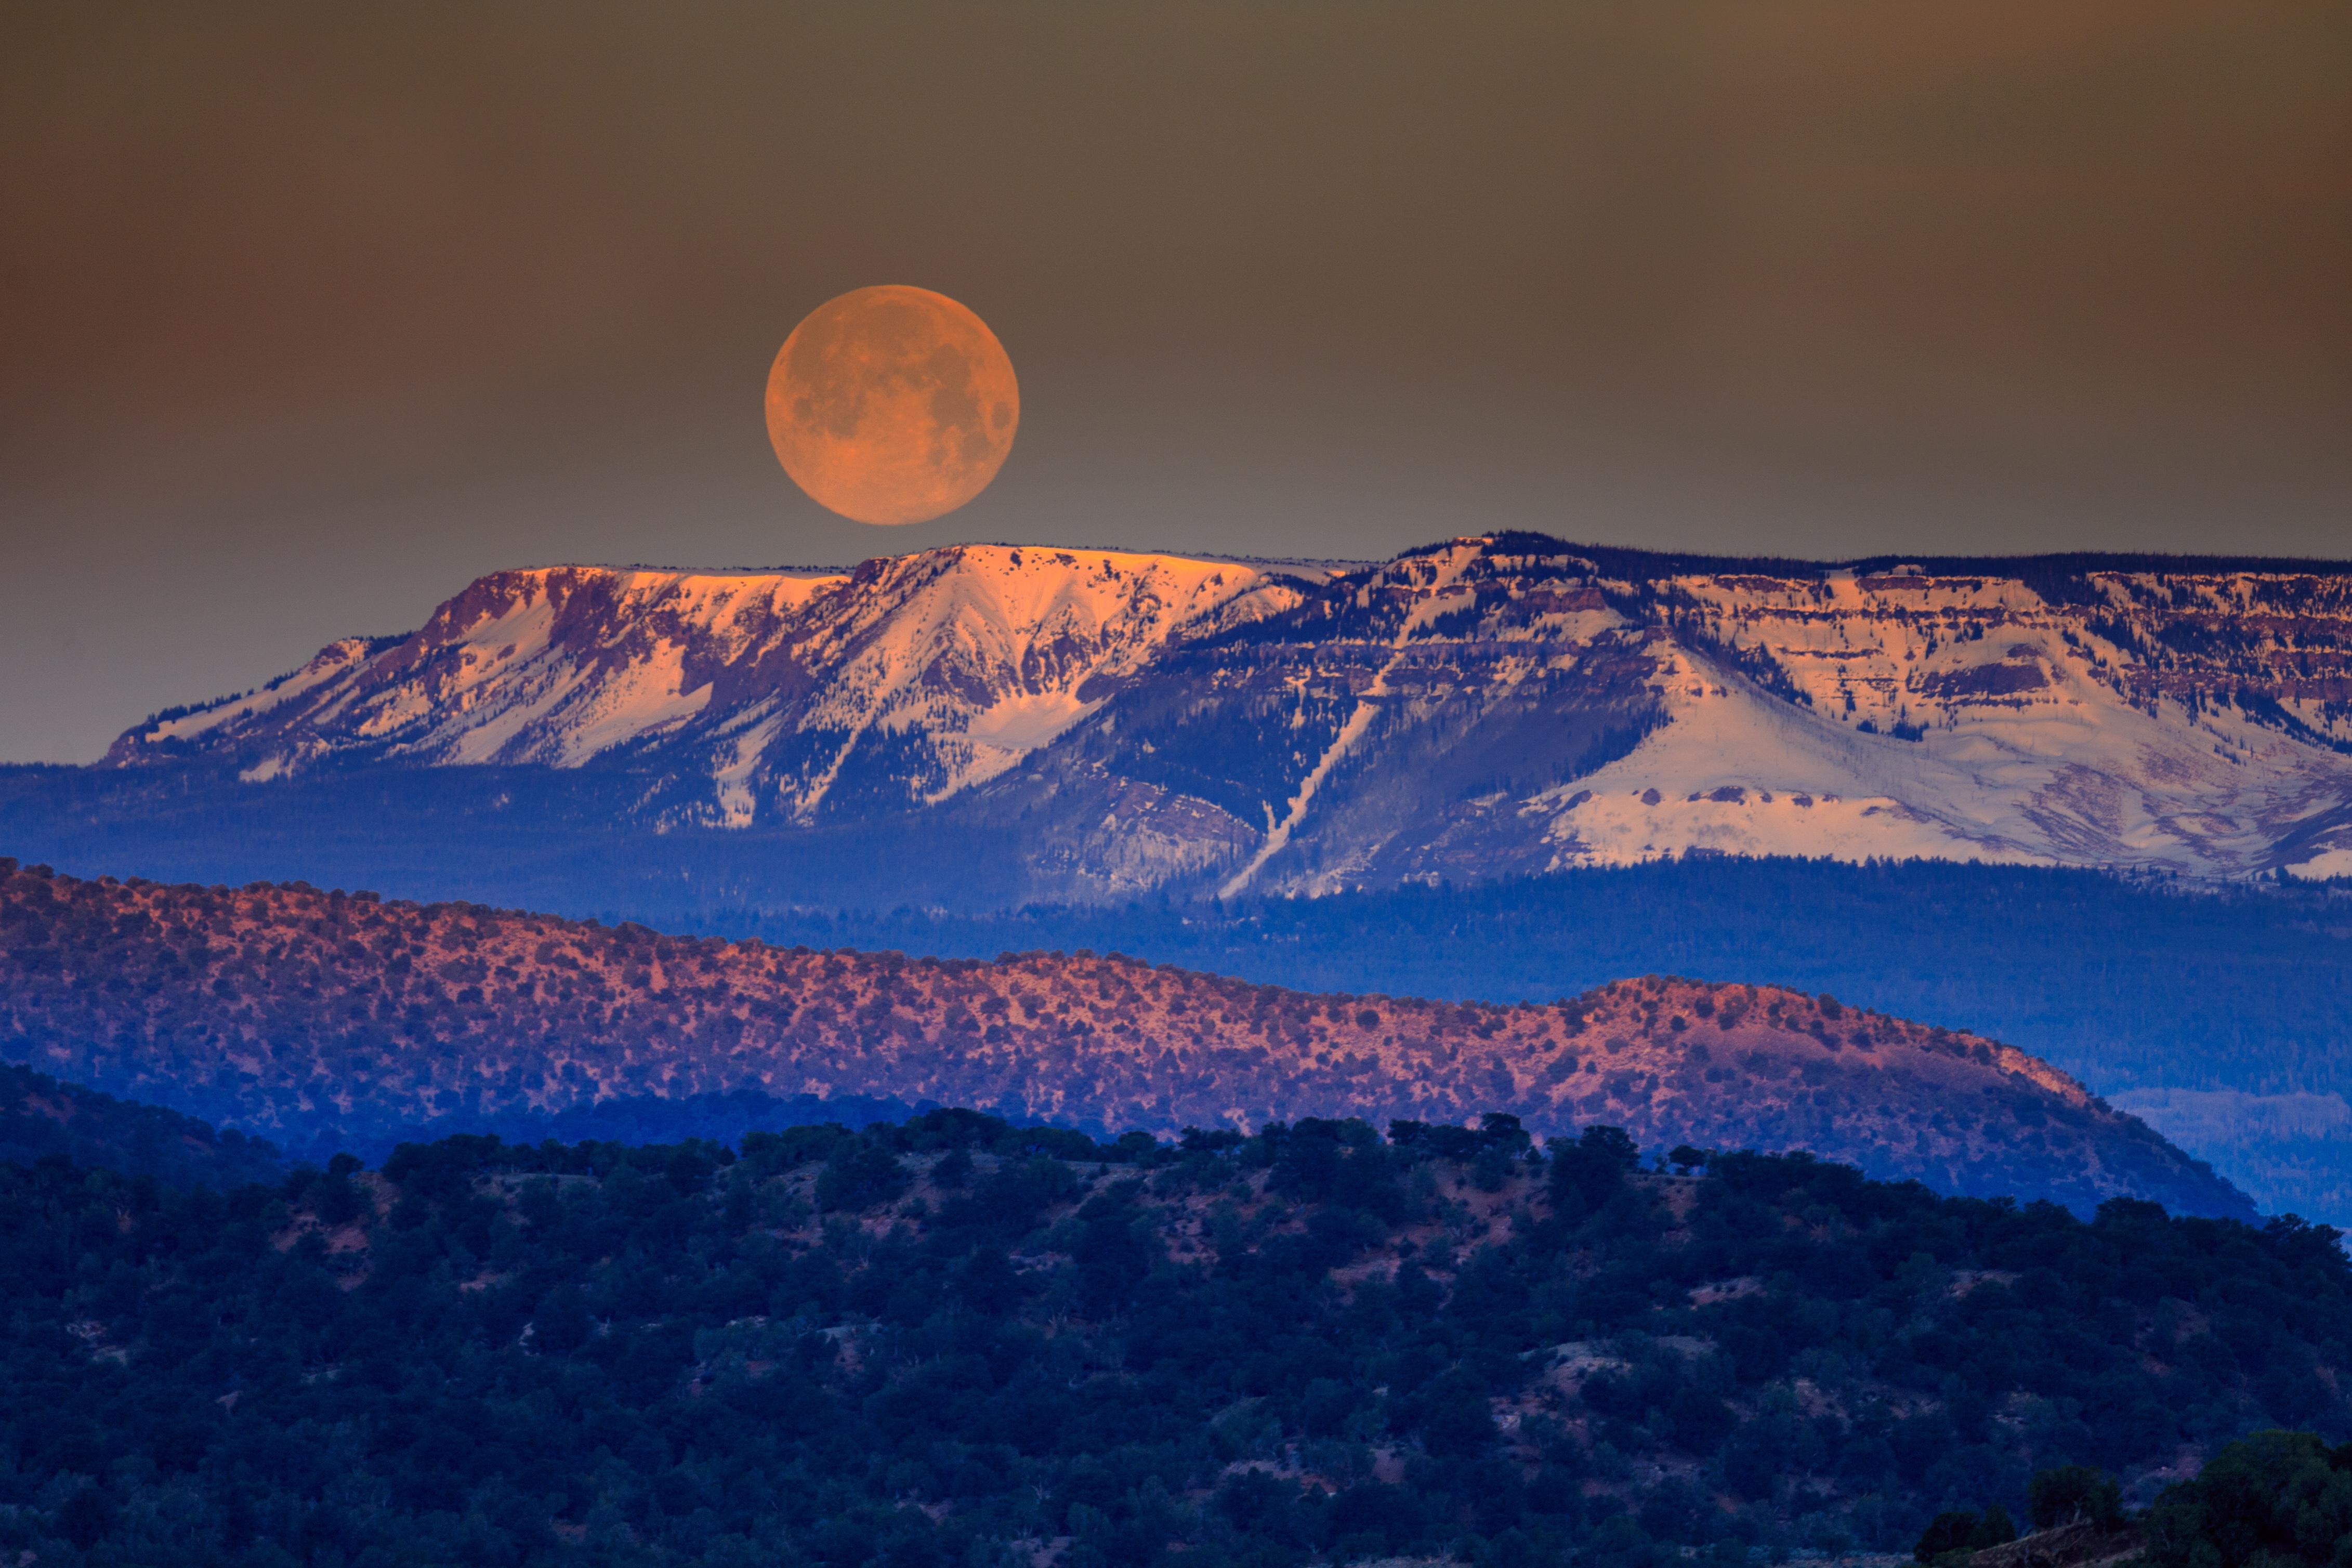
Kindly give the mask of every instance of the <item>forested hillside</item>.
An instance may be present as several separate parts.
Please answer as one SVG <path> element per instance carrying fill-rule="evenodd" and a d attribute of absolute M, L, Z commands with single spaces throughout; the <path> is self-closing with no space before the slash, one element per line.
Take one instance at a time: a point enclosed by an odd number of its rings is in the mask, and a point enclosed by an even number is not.
<path fill-rule="evenodd" d="M 2047 1060 L 2143 1115 L 2276 1210 L 2352 1222 L 2352 899 L 2347 883 L 2200 887 L 2083 872 L 1919 862 L 1852 866 L 1822 862 L 1699 859 L 1491 884 L 1233 903 L 1038 909 L 973 918 L 910 913 L 719 910 L 680 915 L 688 930 L 965 957 L 1040 946 L 1109 950 L 1306 990 L 1389 990 L 1453 999 L 1504 1000 L 1577 991 L 1620 976 L 1657 972 L 1790 987 L 2008 1041 Z M 2200 1095 L 2194 1117 L 2166 1118 L 2167 1090 Z"/>
<path fill-rule="evenodd" d="M 0 1065 L 0 1160 L 30 1165 L 51 1156 L 185 1186 L 202 1183 L 218 1189 L 278 1179 L 285 1169 L 275 1146 L 232 1130 L 217 1132 L 206 1123 L 163 1108 L 124 1101 L 18 1066 Z"/>
<path fill-rule="evenodd" d="M 1623 1134 L 1597 1127 L 1538 1157 L 1507 1117 L 1473 1129 L 1324 1122 L 1098 1146 L 1080 1135 L 940 1111 L 893 1128 L 805 1128 L 723 1146 L 512 1145 L 461 1137 L 226 1194 L 174 1191 L 65 1166 L 0 1166 L 0 1307 L 12 1325 L 0 1396 L 0 1548 L 84 1564 L 800 1563 L 868 1568 L 1258 1564 L 1448 1553 L 1477 1564 L 1654 1568 L 1799 1551 L 1907 1550 L 1937 1511 L 1999 1505 L 2023 1518 L 2032 1472 L 2073 1462 L 2115 1470 L 2136 1503 L 2235 1435 L 2282 1423 L 2342 1435 L 2352 1345 L 2352 1273 L 2329 1230 L 2179 1218 L 2124 1199 L 2085 1223 L 2055 1207 L 1946 1198 L 1804 1158 L 1717 1155 L 1698 1176 L 1649 1173 Z"/>
<path fill-rule="evenodd" d="M 1603 1120 L 1654 1143 L 1810 1150 L 1954 1192 L 2054 1198 L 2084 1212 L 2119 1193 L 2192 1212 L 2252 1216 L 2245 1196 L 2047 1064 L 2005 1045 L 1788 990 L 1644 977 L 1539 1004 L 1454 1004 L 1384 996 L 1298 993 L 1082 950 L 951 961 L 687 938 L 464 905 L 419 906 L 292 885 L 206 888 L 71 879 L 0 860 L 0 1045 L 19 1061 L 278 1135 L 367 1143 L 436 1119 L 498 1127 L 585 1109 L 603 1100 L 680 1101 L 737 1092 L 969 1105 L 1108 1130 L 1255 1125 L 1310 1113 L 1460 1123 L 1493 1109 L 1520 1115 L 1539 1133 Z"/>
<path fill-rule="evenodd" d="M 1389 990 L 1450 999 L 1495 1001 L 1580 990 L 1626 975 L 1656 972 L 1824 991 L 1901 1016 L 1929 1019 L 2011 1041 L 2112 1091 L 2158 1085 L 2255 1092 L 2352 1089 L 2352 885 L 2191 886 L 2077 871 L 1912 862 L 1853 866 L 1811 861 L 1715 859 L 1558 874 L 1491 884 L 1212 904 L 1142 904 L 1113 908 L 1042 907 L 984 917 L 854 910 L 679 912 L 678 930 L 962 957 L 1042 947 L 1108 949 L 1304 990 Z"/>

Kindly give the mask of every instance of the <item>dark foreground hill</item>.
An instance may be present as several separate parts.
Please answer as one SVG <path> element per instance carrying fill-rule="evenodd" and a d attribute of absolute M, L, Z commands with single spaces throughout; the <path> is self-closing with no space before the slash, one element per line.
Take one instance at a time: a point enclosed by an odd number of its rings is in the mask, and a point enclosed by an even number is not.
<path fill-rule="evenodd" d="M 682 1101 L 738 1092 L 979 1105 L 1012 1117 L 1166 1133 L 1316 1114 L 1460 1123 L 1491 1109 L 1515 1113 L 1540 1134 L 1605 1121 L 1651 1143 L 1806 1150 L 1954 1192 L 2053 1198 L 2084 1211 L 2119 1193 L 2193 1213 L 2252 1216 L 2243 1194 L 2044 1061 L 1993 1042 L 1772 988 L 1642 978 L 1543 1005 L 1456 1005 L 1378 996 L 1307 995 L 1083 951 L 955 962 L 686 938 L 462 904 L 421 906 L 292 885 L 211 888 L 74 880 L 0 859 L 0 1050 L 44 1069 L 296 1141 L 387 1142 L 402 1129 L 428 1124 L 526 1124 L 609 1101 Z"/>
<path fill-rule="evenodd" d="M 1945 1198 L 1804 1158 L 1719 1155 L 1702 1178 L 1638 1172 L 1623 1136 L 1598 1128 L 1537 1162 L 1507 1120 L 1467 1130 L 1328 1122 L 1097 1148 L 1079 1134 L 938 1111 L 896 1129 L 804 1128 L 722 1146 L 510 1145 L 462 1137 L 221 1196 L 161 1189 L 64 1166 L 0 1166 L 0 1308 L 12 1327 L 0 1392 L 0 1547 L 41 1562 L 143 1564 L 803 1564 L 834 1568 L 1306 1564 L 1407 1553 L 1626 1568 L 1910 1545 L 1937 1511 L 1999 1505 L 2023 1518 L 2031 1473 L 2074 1462 L 2116 1471 L 2135 1503 L 2236 1435 L 2282 1423 L 2342 1435 L 2352 1354 L 2352 1274 L 2328 1229 L 2181 1218 L 2119 1199 L 2086 1224 L 2057 1207 Z"/>
<path fill-rule="evenodd" d="M 218 1132 L 208 1124 L 163 1108 L 124 1101 L 18 1066 L 0 1065 L 0 1160 L 29 1165 L 51 1156 L 180 1186 L 206 1185 L 217 1189 L 278 1180 L 286 1170 L 276 1147 L 232 1130 Z"/>

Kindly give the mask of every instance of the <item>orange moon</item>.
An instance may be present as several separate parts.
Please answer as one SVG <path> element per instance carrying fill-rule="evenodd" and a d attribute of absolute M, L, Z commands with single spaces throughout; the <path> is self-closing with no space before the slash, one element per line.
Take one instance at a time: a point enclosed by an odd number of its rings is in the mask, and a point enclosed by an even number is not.
<path fill-rule="evenodd" d="M 842 516 L 870 524 L 896 525 L 923 522 L 965 505 L 991 483 L 1012 446 L 1019 419 L 1019 391 L 1011 362 L 995 336 L 972 311 L 946 296 L 909 286 L 877 286 L 845 293 L 813 310 L 790 334 L 771 368 L 764 402 L 772 444 L 786 472 L 814 500 Z"/>

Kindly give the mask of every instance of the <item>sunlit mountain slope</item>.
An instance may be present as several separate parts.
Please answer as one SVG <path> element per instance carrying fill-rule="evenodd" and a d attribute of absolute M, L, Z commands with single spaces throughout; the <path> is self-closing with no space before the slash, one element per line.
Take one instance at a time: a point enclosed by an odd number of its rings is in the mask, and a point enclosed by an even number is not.
<path fill-rule="evenodd" d="M 2120 1192 L 2190 1212 L 2252 1214 L 2240 1192 L 2043 1061 L 1993 1042 L 1768 987 L 1634 979 L 1555 1002 L 1502 1007 L 1295 992 L 1109 956 L 1031 952 L 985 963 L 687 939 L 464 904 L 417 906 L 290 885 L 226 889 L 73 880 L 0 860 L 0 1050 L 37 1068 L 276 1135 L 376 1137 L 436 1118 L 556 1113 L 613 1098 L 757 1092 L 968 1105 L 1117 1130 L 1254 1124 L 1307 1115 L 1455 1122 L 1507 1110 L 1540 1134 L 1607 1122 L 1655 1146 L 1801 1148 L 1956 1192 L 2052 1197 L 2083 1209 Z"/>

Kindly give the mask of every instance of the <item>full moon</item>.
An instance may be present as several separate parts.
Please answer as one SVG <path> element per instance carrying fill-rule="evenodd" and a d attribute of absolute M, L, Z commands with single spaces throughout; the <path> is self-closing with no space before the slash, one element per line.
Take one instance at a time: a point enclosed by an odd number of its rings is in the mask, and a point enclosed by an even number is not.
<path fill-rule="evenodd" d="M 868 524 L 898 525 L 924 522 L 968 503 L 992 481 L 1011 448 L 1019 421 L 1019 392 L 1012 365 L 998 340 L 974 313 L 952 298 L 923 288 L 897 285 L 865 287 L 833 298 L 811 312 L 790 334 L 771 368 L 764 403 L 772 444 L 786 472 L 812 498 L 838 514 Z"/>

